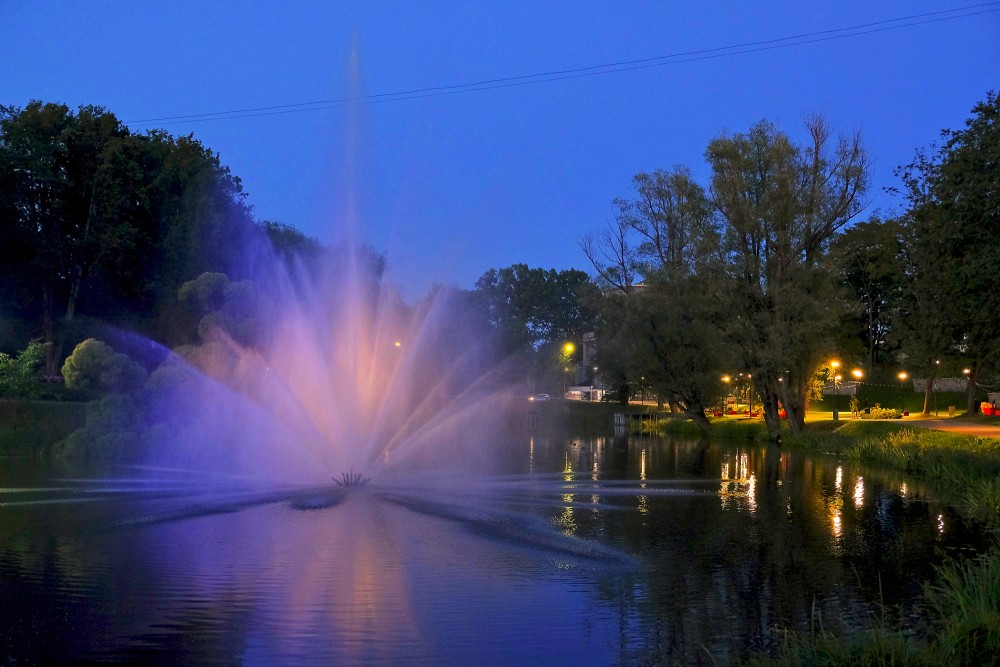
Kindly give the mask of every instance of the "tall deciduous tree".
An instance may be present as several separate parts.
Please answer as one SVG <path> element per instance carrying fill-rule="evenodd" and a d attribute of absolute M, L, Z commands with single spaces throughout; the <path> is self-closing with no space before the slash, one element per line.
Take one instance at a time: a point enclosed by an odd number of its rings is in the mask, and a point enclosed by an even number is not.
<path fill-rule="evenodd" d="M 179 284 L 209 270 L 224 271 L 237 278 L 245 277 L 248 268 L 240 265 L 241 250 L 248 236 L 257 235 L 239 182 L 213 153 L 190 136 L 177 139 L 159 130 L 143 135 L 132 135 L 112 113 L 99 107 L 83 106 L 74 113 L 64 105 L 32 102 L 23 109 L 0 107 L 0 228 L 6 239 L 0 246 L 0 289 L 11 316 L 38 322 L 37 331 L 48 343 L 47 374 L 54 374 L 67 338 L 79 337 L 72 331 L 78 315 L 89 313 L 107 319 L 151 322 L 172 301 Z M 174 321 L 169 311 L 160 322 Z"/>
<path fill-rule="evenodd" d="M 942 131 L 942 145 L 931 155 L 919 151 L 913 162 L 897 170 L 912 208 L 906 219 L 907 235 L 913 247 L 924 251 L 913 257 L 914 270 L 930 276 L 932 293 L 926 298 L 947 309 L 954 315 L 944 322 L 937 319 L 917 319 L 910 324 L 920 338 L 938 340 L 952 336 L 952 342 L 969 361 L 973 381 L 983 372 L 996 371 L 1000 365 L 1000 291 L 996 287 L 996 269 L 1000 264 L 1000 154 L 1000 99 L 995 92 L 989 92 L 985 100 L 975 105 L 964 129 Z M 975 411 L 974 393 L 969 391 L 969 411 Z M 911 294 L 910 300 L 916 308 L 918 294 Z"/>
<path fill-rule="evenodd" d="M 101 262 L 113 257 L 120 246 L 128 246 L 135 232 L 128 208 L 120 209 L 127 196 L 109 176 L 115 171 L 123 140 L 130 136 L 122 124 L 109 112 L 98 107 L 83 107 L 74 115 L 66 106 L 33 102 L 23 110 L 6 107 L 0 110 L 0 166 L 10 202 L 5 208 L 10 215 L 3 223 L 22 251 L 19 280 L 36 285 L 45 342 L 50 343 L 47 374 L 54 375 L 64 340 L 58 334 L 59 324 L 73 321 L 84 282 Z"/>
<path fill-rule="evenodd" d="M 709 430 L 704 406 L 718 388 L 719 377 L 726 364 L 725 347 L 722 343 L 718 294 L 719 229 L 713 210 L 703 188 L 692 179 L 688 170 L 677 166 L 673 170 L 639 174 L 633 179 L 637 195 L 634 200 L 616 199 L 618 211 L 613 233 L 605 236 L 602 243 L 584 241 L 584 248 L 604 284 L 613 287 L 602 300 L 602 325 L 598 332 L 598 357 L 603 373 L 625 383 L 641 380 L 661 398 L 690 417 L 704 432 Z M 617 271 L 609 271 L 600 257 L 625 257 L 643 273 L 644 285 L 640 290 L 620 280 L 625 264 L 619 262 Z"/>
<path fill-rule="evenodd" d="M 769 433 L 776 434 L 779 428 L 778 401 L 785 405 L 793 433 L 803 429 L 808 383 L 817 362 L 827 349 L 835 319 L 832 271 L 826 260 L 831 240 L 862 208 L 868 180 L 869 159 L 858 134 L 834 139 L 824 120 L 814 119 L 807 122 L 808 141 L 799 146 L 765 120 L 755 125 L 748 133 L 721 137 L 710 143 L 705 154 L 712 169 L 712 198 L 725 223 L 725 244 L 728 267 L 727 294 L 731 314 L 729 336 L 741 349 L 745 368 L 751 371 L 762 397 Z"/>

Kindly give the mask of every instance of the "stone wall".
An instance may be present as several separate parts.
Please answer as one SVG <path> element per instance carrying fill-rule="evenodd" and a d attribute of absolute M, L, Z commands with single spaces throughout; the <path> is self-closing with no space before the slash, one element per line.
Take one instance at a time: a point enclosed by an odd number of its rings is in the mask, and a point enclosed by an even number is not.
<path fill-rule="evenodd" d="M 968 379 L 964 377 L 958 377 L 956 378 L 936 378 L 934 381 L 934 390 L 942 392 L 966 392 L 968 384 Z M 926 391 L 927 378 L 919 379 L 914 378 L 912 382 L 915 393 L 922 393 Z"/>

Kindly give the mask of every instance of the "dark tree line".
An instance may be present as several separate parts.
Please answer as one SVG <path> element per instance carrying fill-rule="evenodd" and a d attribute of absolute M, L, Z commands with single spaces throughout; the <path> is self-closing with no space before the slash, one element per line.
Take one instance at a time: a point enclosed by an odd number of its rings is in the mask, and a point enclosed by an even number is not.
<path fill-rule="evenodd" d="M 831 355 L 849 355 L 872 371 L 902 364 L 928 379 L 925 412 L 942 358 L 970 368 L 969 409 L 975 411 L 973 383 L 1000 370 L 1000 291 L 996 287 L 996 267 L 1000 265 L 1000 130 L 998 97 L 990 92 L 961 131 L 944 131 L 941 146 L 898 171 L 909 209 L 899 217 L 858 220 L 866 204 L 870 159 L 858 134 L 835 137 L 822 119 L 807 120 L 801 143 L 764 121 L 746 131 L 710 141 L 705 154 L 711 173 L 706 186 L 693 181 L 686 167 L 635 176 L 635 199 L 615 201 L 619 213 L 602 235 L 583 239 L 582 246 L 605 289 L 600 303 L 599 354 L 602 369 L 623 384 L 646 378 L 659 396 L 707 429 L 704 407 L 720 393 L 719 378 L 725 370 L 740 368 L 752 376 L 770 433 L 779 431 L 779 408 L 785 408 L 793 433 L 802 429 L 808 398 L 820 365 Z"/>
<path fill-rule="evenodd" d="M 254 222 L 240 179 L 221 163 L 219 156 L 191 136 L 175 137 L 157 129 L 143 134 L 131 132 L 112 112 L 97 106 L 84 106 L 74 111 L 63 105 L 35 101 L 22 108 L 0 106 L 0 234 L 0 347 L 18 349 L 31 337 L 49 342 L 45 373 L 55 375 L 61 358 L 86 335 L 88 316 L 141 331 L 171 345 L 191 334 L 178 328 L 177 291 L 180 285 L 207 271 L 223 272 L 235 279 L 243 278 L 247 268 L 242 255 L 253 239 L 267 237 L 285 246 L 308 250 L 314 243 L 287 225 Z"/>

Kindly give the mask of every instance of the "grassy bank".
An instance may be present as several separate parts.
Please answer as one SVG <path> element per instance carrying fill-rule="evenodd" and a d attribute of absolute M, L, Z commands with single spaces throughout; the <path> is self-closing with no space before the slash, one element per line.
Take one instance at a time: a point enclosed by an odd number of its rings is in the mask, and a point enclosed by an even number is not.
<path fill-rule="evenodd" d="M 924 601 L 928 623 L 915 633 L 913 627 L 903 627 L 892 620 L 900 615 L 885 609 L 880 617 L 874 618 L 868 630 L 848 637 L 837 637 L 823 629 L 819 620 L 810 632 L 781 631 L 782 642 L 779 656 L 755 656 L 739 660 L 737 664 L 802 666 L 811 665 L 913 665 L 938 667 L 942 665 L 1000 665 L 1000 440 L 910 426 L 898 421 L 856 421 L 836 422 L 828 419 L 806 422 L 806 432 L 795 437 L 784 431 L 781 448 L 833 455 L 878 469 L 896 471 L 920 480 L 938 496 L 994 536 L 995 544 L 986 555 L 966 561 L 951 561 L 942 566 L 934 583 L 926 588 Z M 734 441 L 763 440 L 767 434 L 762 420 L 727 418 L 713 420 L 713 439 Z M 659 432 L 683 435 L 698 435 L 698 430 L 689 420 L 667 419 L 655 424 Z"/>
<path fill-rule="evenodd" d="M 846 423 L 835 430 L 824 432 L 814 431 L 784 439 L 787 447 L 840 454 L 845 458 L 881 468 L 899 471 L 927 482 L 943 500 L 954 505 L 969 517 L 982 522 L 992 530 L 1000 530 L 1000 439 L 980 437 L 913 427 L 895 423 L 858 421 Z"/>
<path fill-rule="evenodd" d="M 966 562 L 952 561 L 940 568 L 936 581 L 924 590 L 928 624 L 922 633 L 913 634 L 913 629 L 896 626 L 888 613 L 873 620 L 868 631 L 849 637 L 836 637 L 817 626 L 807 633 L 785 631 L 782 635 L 782 647 L 779 657 L 754 657 L 740 662 L 747 665 L 917 665 L 922 666 L 959 665 L 1000 665 L 1000 539 L 987 554 Z M 785 438 L 782 447 L 833 454 L 867 465 L 901 472 L 923 481 L 943 499 L 996 536 L 1000 535 L 1000 440 L 905 426 L 901 423 L 856 421 L 837 426 L 832 422 L 807 423 L 807 433 Z"/>
<path fill-rule="evenodd" d="M 0 456 L 16 456 L 33 455 L 67 437 L 70 433 L 83 426 L 86 418 L 86 402 L 40 401 L 18 401 L 0 400 Z"/>

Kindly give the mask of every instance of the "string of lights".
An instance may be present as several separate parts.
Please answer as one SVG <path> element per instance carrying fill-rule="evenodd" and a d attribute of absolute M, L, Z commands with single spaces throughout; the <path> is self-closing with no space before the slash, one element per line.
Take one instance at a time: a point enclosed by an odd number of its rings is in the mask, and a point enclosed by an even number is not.
<path fill-rule="evenodd" d="M 841 28 L 835 28 L 770 39 L 675 53 L 639 59 L 490 79 L 467 83 L 423 87 L 400 91 L 297 103 L 264 106 L 232 110 L 129 120 L 126 124 L 139 126 L 156 124 L 163 125 L 297 113 L 338 108 L 357 103 L 372 104 L 443 96 L 537 84 L 713 59 L 817 43 L 971 17 L 1000 11 L 1000 2 L 988 2 L 956 8 L 893 18 Z"/>

